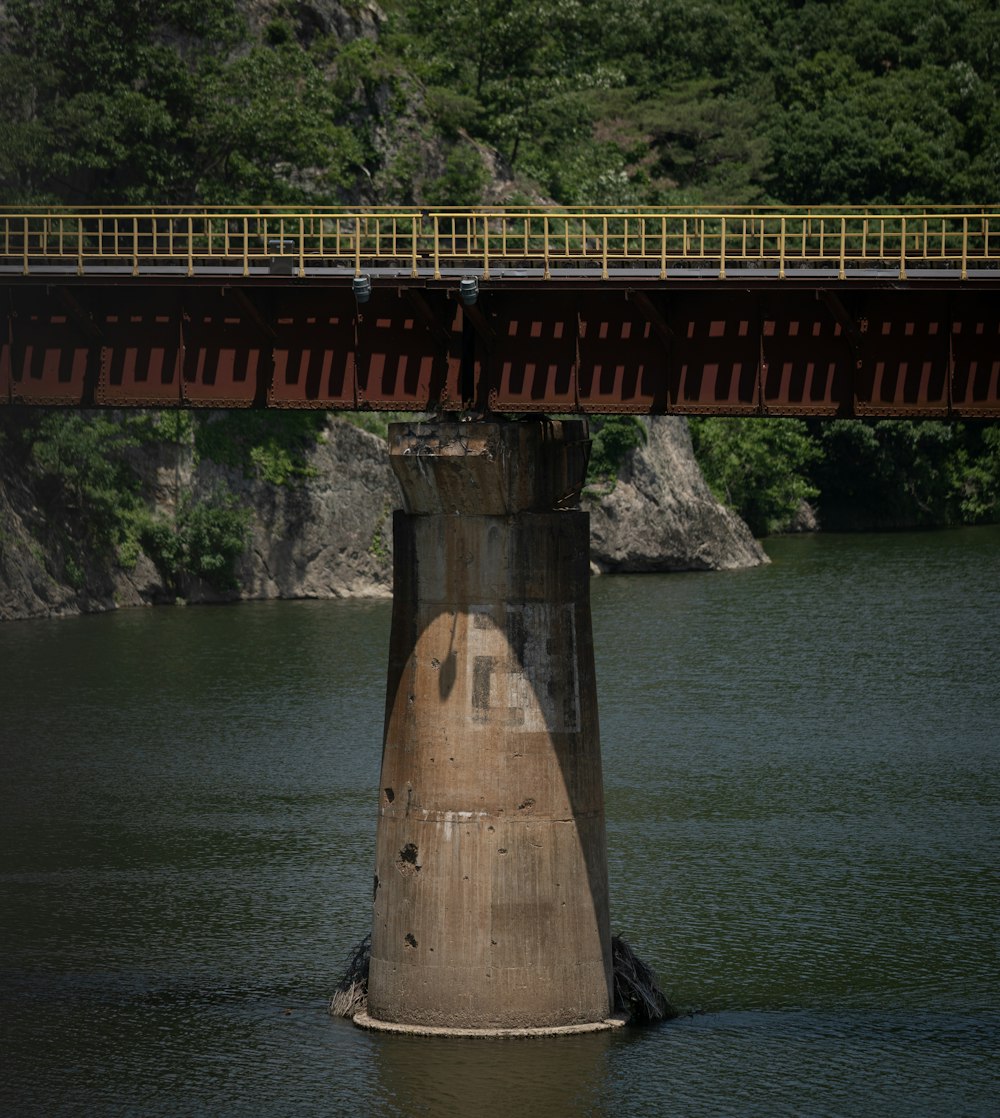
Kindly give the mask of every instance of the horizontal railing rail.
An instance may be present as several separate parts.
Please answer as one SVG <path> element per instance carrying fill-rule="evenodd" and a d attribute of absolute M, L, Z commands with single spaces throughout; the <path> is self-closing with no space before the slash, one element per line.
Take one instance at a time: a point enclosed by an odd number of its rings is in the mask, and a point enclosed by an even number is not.
<path fill-rule="evenodd" d="M 54 270 L 86 275 L 113 268 L 139 272 L 166 269 L 193 275 L 200 269 L 214 268 L 248 276 L 257 271 L 284 271 L 301 276 L 333 267 L 359 274 L 372 267 L 438 277 L 457 268 L 488 279 L 496 271 L 525 269 L 546 277 L 572 269 L 603 276 L 637 269 L 663 278 L 690 269 L 706 270 L 721 277 L 763 268 L 782 278 L 814 268 L 843 277 L 884 269 L 905 279 L 910 271 L 946 268 L 966 279 L 970 271 L 1000 270 L 1000 208 L 896 207 L 888 210 L 859 207 L 717 207 L 710 210 L 575 207 L 483 208 L 478 209 L 231 207 L 97 207 L 18 209 L 0 206 L 0 269 L 25 275 Z"/>

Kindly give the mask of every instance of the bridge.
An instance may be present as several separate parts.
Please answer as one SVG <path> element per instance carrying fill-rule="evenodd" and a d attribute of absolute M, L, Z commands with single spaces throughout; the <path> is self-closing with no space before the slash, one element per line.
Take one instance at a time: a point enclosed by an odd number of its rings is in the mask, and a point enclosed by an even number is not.
<path fill-rule="evenodd" d="M 6 321 L 0 345 L 0 405 L 258 407 L 435 412 L 598 414 L 603 413 L 996 418 L 1000 408 L 1000 211 L 968 208 L 629 209 L 418 209 L 86 207 L 0 211 L 0 296 Z"/>
<path fill-rule="evenodd" d="M 0 212 L 0 279 L 7 328 L 0 344 L 0 404 L 15 405 L 384 409 L 439 413 L 440 419 L 392 425 L 389 452 L 406 508 L 394 516 L 394 595 L 379 802 L 368 1006 L 355 1020 L 372 1028 L 469 1035 L 585 1030 L 615 1025 L 604 813 L 589 594 L 589 516 L 578 507 L 589 447 L 585 415 L 604 412 L 749 415 L 996 417 L 1000 403 L 1000 214 L 969 210 L 726 210 L 227 210 L 91 208 Z"/>

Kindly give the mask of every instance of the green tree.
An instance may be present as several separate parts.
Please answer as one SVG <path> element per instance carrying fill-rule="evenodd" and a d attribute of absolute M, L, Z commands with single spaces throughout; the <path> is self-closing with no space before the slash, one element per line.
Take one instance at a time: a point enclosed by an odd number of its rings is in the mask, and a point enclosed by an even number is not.
<path fill-rule="evenodd" d="M 961 486 L 960 507 L 963 520 L 969 523 L 994 522 L 1000 521 L 1000 424 L 968 424 L 966 428 L 966 448 Z"/>
<path fill-rule="evenodd" d="M 235 565 L 246 546 L 250 515 L 229 493 L 221 491 L 199 500 L 183 493 L 173 515 L 153 512 L 135 464 L 137 448 L 156 442 L 183 443 L 194 436 L 190 419 L 185 413 L 137 413 L 123 416 L 108 412 L 44 411 L 14 418 L 4 417 L 5 443 L 13 447 L 25 472 L 35 477 L 48 531 L 52 531 L 63 573 L 73 585 L 82 588 L 85 569 L 95 560 L 125 569 L 131 568 L 143 550 L 152 558 L 169 588 L 175 593 L 183 591 L 188 580 L 197 576 L 221 591 L 236 587 Z"/>
<path fill-rule="evenodd" d="M 138 533 L 137 519 L 143 507 L 139 479 L 129 463 L 128 452 L 142 441 L 144 426 L 142 419 L 120 419 L 110 414 L 51 411 L 17 427 L 17 436 L 25 451 L 27 469 L 39 479 L 40 491 L 53 522 L 60 528 L 65 546 L 77 564 L 89 552 L 118 560 L 122 555 L 133 556 Z"/>
<path fill-rule="evenodd" d="M 823 526 L 836 529 L 909 528 L 958 523 L 962 519 L 961 504 L 967 458 L 960 427 L 934 421 L 877 421 L 840 420 L 820 425 L 817 432 L 824 453 L 812 474 L 822 493 L 820 507 Z"/>
<path fill-rule="evenodd" d="M 296 40 L 242 47 L 250 33 L 230 0 L 22 0 L 9 0 L 0 40 L 0 193 L 8 202 L 53 199 L 113 202 L 255 202 L 334 198 L 354 178 L 363 145 L 345 122 L 351 108 L 325 74 L 323 53 L 307 50 Z"/>
<path fill-rule="evenodd" d="M 192 578 L 202 579 L 217 591 L 236 590 L 239 585 L 235 572 L 235 564 L 246 549 L 250 522 L 250 511 L 239 506 L 232 494 L 221 490 L 205 499 L 194 501 L 189 494 L 182 495 L 173 518 L 147 517 L 141 526 L 141 541 L 172 593 L 183 594 Z"/>
<path fill-rule="evenodd" d="M 645 444 L 647 440 L 646 428 L 637 417 L 626 415 L 612 415 L 603 417 L 594 417 L 591 421 L 591 445 L 587 476 L 588 485 L 614 486 L 619 470 L 629 452 Z"/>
<path fill-rule="evenodd" d="M 806 426 L 802 421 L 787 419 L 698 418 L 689 420 L 696 457 L 708 484 L 718 499 L 736 510 L 758 537 L 786 527 L 803 501 L 813 500 L 819 492 L 809 479 L 809 468 L 819 457 L 819 449 L 809 436 Z"/>

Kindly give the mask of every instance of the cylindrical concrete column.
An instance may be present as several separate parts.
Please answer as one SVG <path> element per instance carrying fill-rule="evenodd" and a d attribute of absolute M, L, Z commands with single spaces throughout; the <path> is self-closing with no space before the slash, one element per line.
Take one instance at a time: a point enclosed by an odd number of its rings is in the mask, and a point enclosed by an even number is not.
<path fill-rule="evenodd" d="M 576 507 L 586 467 L 586 427 L 582 421 L 396 424 L 390 430 L 390 454 L 407 506 L 394 520 L 395 582 L 377 842 L 368 1016 L 378 1022 L 466 1029 L 514 1029 L 576 1025 L 608 1019 L 612 1001 L 605 828 L 589 595 L 589 518 Z"/>

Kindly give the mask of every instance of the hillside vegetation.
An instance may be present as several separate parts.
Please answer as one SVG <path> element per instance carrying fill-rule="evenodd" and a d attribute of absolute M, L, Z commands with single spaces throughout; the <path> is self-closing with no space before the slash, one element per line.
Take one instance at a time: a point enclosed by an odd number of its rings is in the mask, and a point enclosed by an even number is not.
<path fill-rule="evenodd" d="M 5 200 L 266 202 L 295 200 L 476 203 L 487 189 L 493 169 L 484 149 L 497 151 L 517 191 L 566 203 L 984 203 L 996 200 L 1000 174 L 1000 10 L 994 0 L 470 0 L 395 0 L 380 7 L 356 0 L 5 0 L 0 63 L 0 186 Z"/>
<path fill-rule="evenodd" d="M 381 6 L 355 0 L 0 0 L 0 203 L 408 203 L 472 205 L 483 201 L 690 205 L 783 203 L 996 204 L 1000 195 L 1000 6 L 993 0 L 469 0 L 389 0 Z M 819 503 L 824 524 L 842 527 L 906 526 L 988 520 L 1000 517 L 1000 443 L 993 425 L 843 422 L 812 427 L 796 421 L 705 420 L 692 427 L 708 482 L 762 534 L 785 525 L 803 499 Z M 50 445 L 65 417 L 25 420 L 19 445 Z M 265 449 L 271 439 L 265 418 L 256 437 Z"/>

